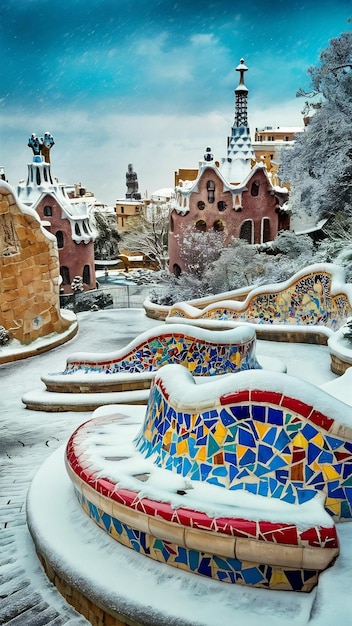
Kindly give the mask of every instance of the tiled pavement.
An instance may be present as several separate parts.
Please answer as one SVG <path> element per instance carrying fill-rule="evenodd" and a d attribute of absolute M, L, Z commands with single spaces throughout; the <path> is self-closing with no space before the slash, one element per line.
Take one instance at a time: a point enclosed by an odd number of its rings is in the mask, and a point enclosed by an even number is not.
<path fill-rule="evenodd" d="M 36 557 L 30 535 L 26 525 L 25 506 L 26 495 L 30 482 L 36 470 L 28 471 L 28 466 L 17 468 L 9 465 L 6 456 L 0 466 L 1 486 L 0 509 L 0 624 L 12 626 L 82 626 L 89 623 L 66 603 L 57 591 L 48 581 Z"/>

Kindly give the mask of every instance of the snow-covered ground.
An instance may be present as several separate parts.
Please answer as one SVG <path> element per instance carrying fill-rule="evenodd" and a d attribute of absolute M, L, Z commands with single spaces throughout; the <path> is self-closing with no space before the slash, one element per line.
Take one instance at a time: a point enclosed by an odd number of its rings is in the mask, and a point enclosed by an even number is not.
<path fill-rule="evenodd" d="M 79 331 L 77 336 L 65 345 L 35 357 L 0 367 L 0 422 L 1 428 L 0 451 L 0 525 L 3 537 L 11 535 L 13 542 L 11 563 L 5 565 L 5 574 L 9 569 L 18 567 L 18 576 L 31 580 L 30 593 L 37 594 L 71 624 L 86 624 L 86 620 L 74 613 L 47 580 L 39 565 L 25 521 L 25 496 L 31 480 L 44 461 L 58 448 L 65 444 L 75 428 L 91 417 L 89 413 L 49 413 L 26 410 L 20 399 L 23 393 L 40 387 L 40 375 L 64 370 L 67 356 L 77 351 L 108 352 L 123 347 L 139 333 L 161 323 L 147 318 L 141 309 L 113 309 L 102 311 L 79 313 Z M 245 623 L 249 626 L 265 626 L 269 624 L 304 626 L 330 626 L 334 623 L 352 624 L 349 595 L 352 582 L 352 522 L 338 525 L 341 553 L 333 567 L 322 575 L 318 587 L 310 594 L 266 591 L 218 584 L 210 581 L 213 588 L 213 610 L 208 614 L 200 608 L 196 625 L 217 626 L 230 623 L 234 625 Z M 256 354 L 279 358 L 286 363 L 288 373 L 320 386 L 338 378 L 330 372 L 330 359 L 327 347 L 302 344 L 289 344 L 258 341 Z M 188 575 L 187 584 L 183 586 L 183 605 L 179 617 L 186 619 L 187 606 L 195 606 L 198 598 L 201 607 L 205 586 L 200 577 Z M 177 589 L 182 586 L 179 573 L 167 567 L 167 574 L 163 579 L 165 598 L 176 598 L 173 613 L 177 617 Z M 7 607 L 19 599 L 5 583 L 0 582 L 0 597 L 6 596 Z M 227 587 L 226 596 L 231 591 L 236 601 L 230 604 L 222 604 L 223 587 Z M 87 517 L 86 525 L 93 527 L 92 536 L 99 530 Z M 0 553 L 10 549 L 3 540 L 0 544 Z M 28 625 L 25 615 L 22 621 L 16 621 L 16 625 Z M 136 565 L 135 555 L 126 548 L 128 555 Z M 8 623 L 2 618 L 0 601 L 0 623 Z"/>

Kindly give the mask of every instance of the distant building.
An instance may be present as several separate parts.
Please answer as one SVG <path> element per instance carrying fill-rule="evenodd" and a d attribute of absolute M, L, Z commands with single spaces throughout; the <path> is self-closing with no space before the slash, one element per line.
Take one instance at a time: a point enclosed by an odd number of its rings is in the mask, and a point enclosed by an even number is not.
<path fill-rule="evenodd" d="M 281 155 L 283 150 L 292 149 L 296 138 L 300 133 L 304 132 L 304 127 L 279 127 L 275 128 L 267 126 L 261 129 L 256 128 L 254 137 L 253 148 L 255 155 L 256 161 L 264 163 L 271 177 L 274 184 L 280 184 L 278 176 L 278 171 L 281 161 Z M 284 182 L 285 186 L 288 186 L 285 180 Z"/>
<path fill-rule="evenodd" d="M 287 189 L 273 183 L 263 161 L 257 163 L 251 141 L 247 117 L 247 100 L 248 90 L 244 83 L 244 74 L 247 69 L 242 58 L 237 70 L 240 74 L 239 86 L 235 89 L 235 118 L 227 144 L 227 156 L 221 159 L 221 165 L 214 158 L 210 148 L 206 149 L 205 155 L 197 170 L 179 170 L 175 175 L 175 198 L 172 202 L 168 243 L 170 270 L 178 276 L 184 269 L 181 253 L 185 228 L 191 226 L 200 231 L 214 230 L 224 232 L 224 246 L 228 245 L 233 237 L 243 239 L 252 244 L 258 244 L 270 241 L 275 238 L 279 231 L 289 229 L 290 225 L 290 218 L 285 206 L 288 195 Z"/>
<path fill-rule="evenodd" d="M 125 198 L 123 199 L 118 199 L 115 206 L 117 226 L 118 233 L 129 229 L 135 222 L 134 218 L 138 217 L 142 210 L 144 203 L 138 190 L 138 179 L 137 174 L 133 169 L 132 164 L 129 164 L 126 174 L 126 184 L 127 188 Z"/>
<path fill-rule="evenodd" d="M 36 137 L 32 135 L 29 144 L 33 143 L 35 147 L 32 163 L 28 164 L 28 174 L 27 181 L 19 184 L 17 190 L 18 197 L 24 205 L 29 206 L 37 212 L 47 230 L 55 235 L 59 252 L 60 272 L 62 278 L 61 293 L 71 293 L 71 282 L 76 275 L 82 277 L 85 290 L 95 289 L 96 283 L 94 256 L 94 234 L 90 221 L 90 209 L 92 202 L 89 198 L 75 197 L 70 198 L 64 185 L 59 184 L 57 180 L 52 178 L 50 161 L 43 159 L 42 155 L 36 153 L 38 149 L 35 142 Z"/>

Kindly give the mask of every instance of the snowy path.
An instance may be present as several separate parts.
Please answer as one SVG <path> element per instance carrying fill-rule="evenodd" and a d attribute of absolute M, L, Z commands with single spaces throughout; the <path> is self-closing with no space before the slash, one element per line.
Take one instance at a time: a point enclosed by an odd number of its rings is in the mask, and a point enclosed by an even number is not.
<path fill-rule="evenodd" d="M 25 506 L 26 495 L 30 482 L 38 469 L 54 450 L 65 443 L 76 427 L 91 417 L 89 413 L 48 413 L 26 410 L 20 399 L 23 393 L 39 386 L 41 374 L 63 370 L 67 356 L 78 351 L 107 352 L 125 345 L 140 332 L 161 324 L 157 321 L 148 319 L 142 310 L 121 309 L 79 314 L 80 329 L 77 336 L 67 344 L 42 355 L 0 367 L 0 530 L 0 623 L 12 626 L 83 625 L 89 623 L 71 608 L 48 581 L 40 566 L 26 525 Z M 258 342 L 257 353 L 282 358 L 287 364 L 289 373 L 299 375 L 317 384 L 322 384 L 336 377 L 329 371 L 329 359 L 325 347 L 291 344 L 287 351 L 287 345 L 268 342 Z M 316 366 L 312 365 L 312 356 Z"/>

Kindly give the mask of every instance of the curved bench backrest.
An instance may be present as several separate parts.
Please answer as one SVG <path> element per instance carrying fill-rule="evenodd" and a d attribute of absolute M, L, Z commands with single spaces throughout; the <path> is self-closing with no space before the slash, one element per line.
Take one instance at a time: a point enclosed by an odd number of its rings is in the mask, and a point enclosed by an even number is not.
<path fill-rule="evenodd" d="M 138 448 L 146 456 L 153 455 L 156 464 L 195 480 L 203 481 L 233 490 L 244 489 L 253 493 L 280 499 L 290 503 L 302 503 L 312 498 L 318 489 L 326 494 L 326 510 L 337 519 L 350 519 L 352 515 L 352 413 L 351 408 L 314 386 L 284 374 L 276 374 L 274 382 L 264 370 L 242 372 L 197 386 L 190 373 L 177 366 L 166 366 L 158 374 L 152 387 L 144 425 L 137 439 Z M 350 427 L 343 425 L 343 418 L 349 418 Z M 325 414 L 316 407 L 327 406 Z"/>
<path fill-rule="evenodd" d="M 309 267 L 283 283 L 255 288 L 248 295 L 244 302 L 233 301 L 229 300 L 221 301 L 221 293 L 218 302 L 210 305 L 201 310 L 188 305 L 178 304 L 170 309 L 169 318 L 209 319 L 243 321 L 256 324 L 280 324 L 311 325 L 324 326 L 334 331 L 338 330 L 345 322 L 347 317 L 352 314 L 352 287 L 341 282 L 342 268 L 326 264 L 322 264 Z"/>
<path fill-rule="evenodd" d="M 111 374 L 118 373 L 136 373 L 153 372 L 169 362 L 183 365 L 198 376 L 209 376 L 219 374 L 235 372 L 242 370 L 260 368 L 255 351 L 256 344 L 255 331 L 249 327 L 244 327 L 223 332 L 192 328 L 185 325 L 173 326 L 167 326 L 163 325 L 142 334 L 124 348 L 99 359 L 89 354 L 73 355 L 68 359 L 65 373 L 70 374 L 77 371 Z"/>

